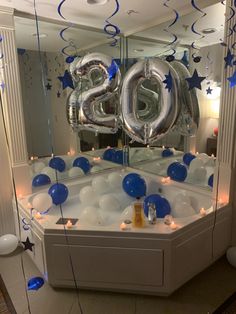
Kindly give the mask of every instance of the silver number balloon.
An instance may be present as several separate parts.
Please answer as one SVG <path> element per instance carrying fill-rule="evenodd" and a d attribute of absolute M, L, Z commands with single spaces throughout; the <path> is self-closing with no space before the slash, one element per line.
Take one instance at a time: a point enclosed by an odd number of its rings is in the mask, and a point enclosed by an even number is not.
<path fill-rule="evenodd" d="M 121 82 L 121 75 L 118 67 L 114 60 L 109 56 L 99 53 L 90 53 L 79 59 L 77 63 L 73 65 L 71 72 L 72 72 L 72 76 L 78 83 L 80 79 L 87 78 L 91 83 L 92 72 L 100 73 L 100 75 L 96 75 L 96 83 L 87 90 L 83 90 L 78 96 L 76 104 L 77 111 L 76 115 L 79 126 L 92 131 L 103 133 L 116 133 L 118 128 L 118 117 L 114 114 L 106 114 L 100 104 L 112 98 L 118 90 Z M 69 102 L 67 108 L 67 114 L 74 112 L 74 101 Z M 71 98 L 74 99 L 74 94 Z M 74 118 L 75 113 L 73 115 Z"/>
<path fill-rule="evenodd" d="M 160 98 L 159 95 L 160 91 L 158 91 L 159 93 L 156 92 L 150 89 L 145 87 L 141 84 L 137 91 L 138 101 L 141 101 L 144 105 L 145 106 L 143 109 L 139 109 L 138 107 L 138 117 L 143 120 L 150 119 L 152 118 L 156 111 L 159 107 L 159 102 Z"/>
<path fill-rule="evenodd" d="M 180 87 L 178 91 L 179 97 L 179 102 L 181 106 L 181 111 L 173 129 L 182 135 L 187 136 L 191 136 L 195 135 L 199 125 L 200 114 L 198 101 L 195 89 L 189 91 L 188 86 L 188 82 L 187 84 L 186 78 L 191 76 L 188 70 L 185 66 L 181 61 L 172 61 L 171 66 L 175 69 L 178 74 L 180 81 Z"/>
<path fill-rule="evenodd" d="M 177 118 L 180 110 L 177 97 L 178 97 L 177 89 L 179 88 L 179 81 L 178 76 L 174 69 L 168 65 L 170 64 L 158 58 L 154 58 L 146 60 L 140 61 L 133 65 L 126 74 L 123 83 L 121 93 L 121 109 L 123 121 L 123 127 L 126 133 L 135 141 L 145 144 L 150 143 L 159 139 L 167 133 L 171 129 Z M 140 83 L 147 79 L 156 80 L 160 87 L 160 105 L 161 109 L 155 114 L 153 118 L 143 122 L 138 116 L 137 99 L 137 89 Z M 163 82 L 170 72 L 172 79 L 172 86 L 171 90 L 168 90 Z"/>

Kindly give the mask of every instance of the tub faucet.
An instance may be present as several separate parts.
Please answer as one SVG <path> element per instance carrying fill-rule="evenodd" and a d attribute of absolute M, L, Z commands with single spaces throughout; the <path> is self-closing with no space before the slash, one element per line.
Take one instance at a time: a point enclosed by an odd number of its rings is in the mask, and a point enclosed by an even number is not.
<path fill-rule="evenodd" d="M 156 209 L 155 204 L 151 203 L 149 203 L 148 206 L 148 220 L 150 224 L 155 224 L 156 222 Z"/>

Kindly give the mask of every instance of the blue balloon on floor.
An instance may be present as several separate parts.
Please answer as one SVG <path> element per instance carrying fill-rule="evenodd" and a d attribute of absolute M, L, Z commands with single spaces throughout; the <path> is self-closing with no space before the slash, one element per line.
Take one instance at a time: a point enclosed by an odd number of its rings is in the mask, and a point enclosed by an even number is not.
<path fill-rule="evenodd" d="M 44 284 L 44 279 L 41 277 L 35 277 L 31 278 L 28 282 L 28 290 L 37 290 L 41 288 Z"/>
<path fill-rule="evenodd" d="M 151 194 L 144 199 L 144 212 L 147 217 L 148 217 L 149 204 L 154 204 L 156 209 L 156 214 L 158 218 L 164 218 L 165 216 L 170 214 L 171 210 L 170 204 L 169 203 L 167 199 L 162 196 L 158 194 Z"/>
<path fill-rule="evenodd" d="M 38 187 L 44 185 L 50 184 L 51 182 L 50 177 L 45 174 L 38 174 L 40 175 L 36 175 L 33 179 L 32 184 L 33 187 Z"/>
<path fill-rule="evenodd" d="M 119 164 L 123 164 L 124 158 L 124 152 L 121 150 L 119 150 L 115 152 L 113 159 L 114 162 Z"/>
<path fill-rule="evenodd" d="M 57 184 L 54 184 L 49 188 L 48 193 L 52 198 L 54 204 L 57 205 L 61 204 L 65 202 L 69 194 L 68 189 L 64 184 L 60 183 L 55 183 Z"/>
<path fill-rule="evenodd" d="M 116 150 L 111 148 L 109 148 L 105 150 L 103 154 L 103 159 L 109 161 L 113 161 L 115 156 Z"/>
<path fill-rule="evenodd" d="M 208 181 L 208 185 L 211 187 L 213 187 L 213 183 L 214 175 L 213 174 L 209 177 Z"/>
<path fill-rule="evenodd" d="M 183 162 L 188 166 L 189 166 L 192 160 L 196 158 L 196 156 L 191 153 L 185 153 L 183 157 Z"/>
<path fill-rule="evenodd" d="M 65 170 L 66 166 L 65 162 L 62 158 L 58 157 L 53 157 L 49 162 L 49 166 L 54 169 L 59 171 L 62 172 Z"/>
<path fill-rule="evenodd" d="M 182 182 L 186 179 L 187 175 L 187 169 L 185 165 L 179 162 L 172 162 L 174 163 L 170 164 L 167 170 L 167 173 L 169 177 L 173 180 L 177 181 Z"/>
<path fill-rule="evenodd" d="M 138 174 L 134 173 L 129 173 L 123 180 L 122 185 L 124 190 L 129 196 L 134 197 L 142 197 L 146 195 L 146 183 L 144 179 Z"/>
<path fill-rule="evenodd" d="M 171 149 L 167 148 L 168 149 L 164 149 L 162 152 L 162 157 L 168 157 L 173 156 L 173 151 Z"/>
<path fill-rule="evenodd" d="M 84 173 L 88 173 L 90 171 L 91 167 L 91 166 L 88 159 L 84 157 L 79 157 L 75 159 L 73 163 L 73 167 L 77 167 L 81 168 L 84 172 Z"/>

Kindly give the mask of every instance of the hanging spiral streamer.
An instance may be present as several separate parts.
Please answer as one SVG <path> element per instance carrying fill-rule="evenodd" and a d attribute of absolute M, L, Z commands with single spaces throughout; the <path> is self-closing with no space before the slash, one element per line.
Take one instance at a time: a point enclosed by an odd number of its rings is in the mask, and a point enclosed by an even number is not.
<path fill-rule="evenodd" d="M 74 60 L 74 56 L 73 56 L 65 51 L 69 48 L 71 48 L 75 49 L 75 56 L 77 51 L 77 50 L 74 44 L 69 40 L 64 37 L 64 32 L 73 27 L 73 26 L 72 22 L 70 25 L 64 28 L 60 31 L 59 35 L 62 40 L 68 44 L 61 50 L 62 54 L 66 56 L 66 63 L 72 63 Z M 62 19 L 63 18 L 65 21 L 66 19 L 62 13 L 61 11 L 62 9 L 63 4 L 67 1 L 66 0 L 62 0 L 59 4 L 57 9 L 58 13 Z"/>
<path fill-rule="evenodd" d="M 171 48 L 170 50 L 174 51 L 168 56 L 167 56 L 166 60 L 170 62 L 174 60 L 175 58 L 174 56 L 176 52 L 176 49 L 172 47 L 171 46 L 172 46 L 176 43 L 178 38 L 175 34 L 170 31 L 170 28 L 177 22 L 179 18 L 179 14 L 176 10 L 172 8 L 167 4 L 170 0 L 166 0 L 163 5 L 164 6 L 168 8 L 168 9 L 172 9 L 175 14 L 175 16 L 174 20 L 163 30 L 174 37 L 173 38 L 172 42 L 169 43 L 166 47 L 170 46 Z"/>
<path fill-rule="evenodd" d="M 201 34 L 201 33 L 197 31 L 195 27 L 199 20 L 206 16 L 207 14 L 203 11 L 196 5 L 195 0 L 191 0 L 191 4 L 195 10 L 196 10 L 201 13 L 202 13 L 202 15 L 201 17 L 196 19 L 192 24 L 191 27 L 192 32 L 197 35 L 202 36 L 197 40 L 200 40 L 204 38 L 205 36 Z M 195 50 L 197 50 L 197 51 L 192 54 L 193 61 L 196 63 L 200 62 L 202 58 L 196 55 L 198 49 L 195 44 L 195 40 L 193 43 L 192 41 L 191 47 Z"/>
<path fill-rule="evenodd" d="M 112 39 L 112 43 L 111 41 L 110 46 L 116 46 L 118 39 L 116 37 L 120 34 L 120 30 L 118 26 L 110 22 L 109 20 L 117 14 L 120 8 L 119 1 L 117 0 L 115 0 L 116 4 L 116 8 L 112 15 L 108 17 L 105 21 L 106 25 L 104 27 L 104 32 L 110 36 L 108 37 Z"/>

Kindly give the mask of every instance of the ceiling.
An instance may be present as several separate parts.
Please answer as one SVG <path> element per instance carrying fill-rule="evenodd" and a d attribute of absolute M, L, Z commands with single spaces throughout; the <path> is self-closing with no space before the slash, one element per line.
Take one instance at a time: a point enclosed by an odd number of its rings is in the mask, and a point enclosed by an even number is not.
<path fill-rule="evenodd" d="M 131 34 L 140 31 L 169 20 L 174 16 L 172 8 L 166 8 L 163 4 L 164 1 L 150 0 L 119 0 L 120 6 L 120 10 L 112 19 L 112 23 L 117 24 L 120 28 L 122 33 L 127 34 Z M 111 15 L 115 8 L 115 1 L 111 0 L 106 4 L 101 6 L 88 4 L 86 0 L 66 0 L 62 6 L 61 11 L 64 16 L 68 21 L 73 23 L 95 27 L 102 30 L 104 26 L 105 19 Z M 36 0 L 36 5 L 37 15 L 47 18 L 53 19 L 62 20 L 57 11 L 58 5 L 61 1 L 59 0 Z M 1 0 L 0 3 L 3 6 L 13 7 L 17 10 L 32 14 L 34 14 L 33 0 Z M 194 10 L 190 0 L 170 0 L 169 6 L 176 9 L 181 15 L 186 14 Z M 209 5 L 221 1 L 219 0 L 196 0 L 197 5 L 201 7 L 205 7 Z M 131 14 L 126 13 L 130 10 L 138 12 Z"/>
<path fill-rule="evenodd" d="M 195 39 L 198 46 L 204 46 L 219 43 L 221 38 L 223 38 L 224 26 L 224 7 L 220 2 L 209 7 L 203 9 L 207 13 L 206 17 L 200 19 L 201 14 L 196 11 L 180 17 L 170 30 L 178 36 L 178 51 L 182 52 L 187 47 L 184 45 L 190 45 Z M 170 23 L 169 21 L 134 34 L 134 38 L 128 36 L 128 56 L 132 58 L 154 56 L 158 55 L 166 51 L 165 44 L 158 43 L 159 40 L 170 42 L 172 36 L 163 31 Z M 79 53 L 96 51 L 108 54 L 116 58 L 120 58 L 120 46 L 110 47 L 107 43 L 107 37 L 105 33 L 92 28 L 72 27 L 65 32 L 65 38 L 73 41 Z M 66 43 L 60 38 L 59 33 L 64 27 L 60 22 L 50 21 L 39 21 L 39 30 L 40 34 L 46 34 L 46 37 L 40 39 L 41 51 L 60 52 Z M 33 17 L 27 18 L 16 16 L 15 19 L 17 47 L 32 50 L 38 50 L 37 36 L 32 36 L 36 33 L 36 25 Z M 194 35 L 191 29 L 191 24 L 197 19 L 196 29 L 201 31 L 206 28 L 215 28 L 217 32 L 207 35 L 204 39 L 198 40 L 200 36 Z M 98 8 L 105 8 L 105 6 L 95 6 L 99 12 Z M 29 6 L 31 1 L 23 1 Z M 40 1 L 39 4 L 44 5 Z"/>

